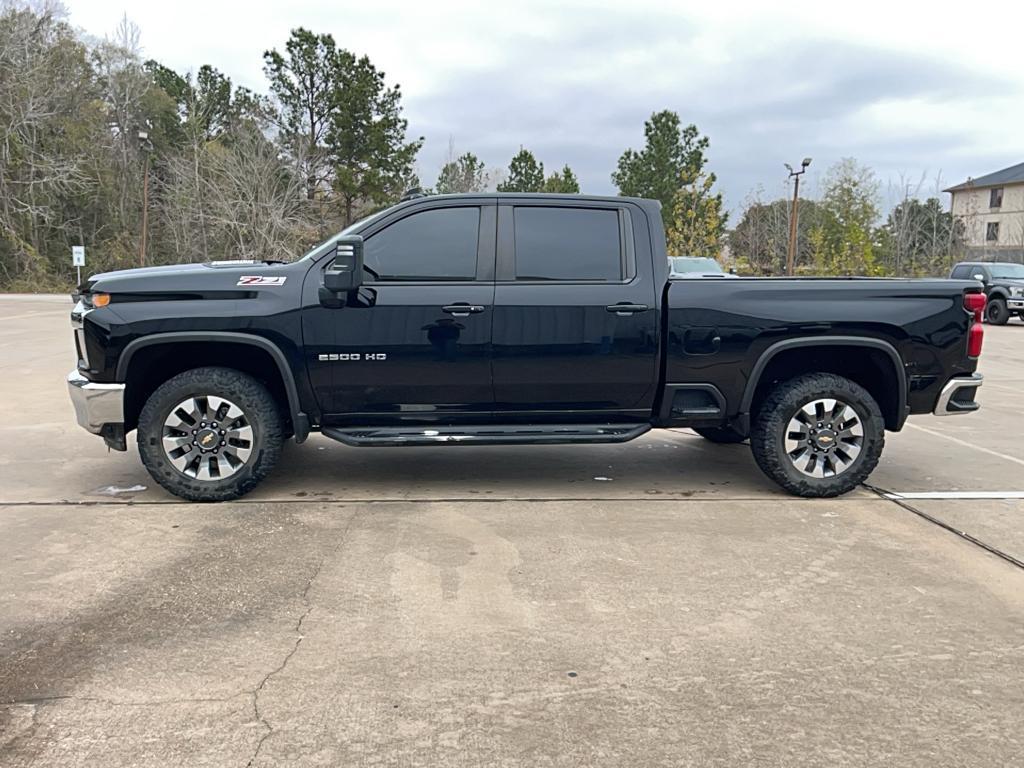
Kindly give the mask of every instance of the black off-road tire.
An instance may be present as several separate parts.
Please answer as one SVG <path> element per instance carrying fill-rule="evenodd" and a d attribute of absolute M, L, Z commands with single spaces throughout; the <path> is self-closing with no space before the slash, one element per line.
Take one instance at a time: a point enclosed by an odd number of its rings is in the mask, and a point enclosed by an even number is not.
<path fill-rule="evenodd" d="M 233 369 L 221 367 L 205 367 L 186 371 L 173 377 L 158 387 L 147 400 L 139 416 L 137 432 L 139 454 L 144 465 L 154 480 L 172 494 L 190 501 L 207 502 L 224 501 L 239 498 L 253 489 L 273 469 L 281 453 L 284 429 L 278 405 L 265 387 L 253 377 Z M 162 438 L 165 421 L 173 408 L 183 400 L 195 396 L 214 396 L 228 399 L 242 409 L 253 432 L 252 450 L 244 465 L 227 478 L 216 480 L 202 480 L 188 476 L 174 466 L 163 449 Z"/>
<path fill-rule="evenodd" d="M 756 462 L 763 472 L 789 493 L 806 498 L 839 496 L 855 488 L 869 476 L 876 466 L 884 446 L 884 419 L 877 403 L 867 390 L 858 384 L 838 375 L 827 373 L 810 373 L 778 384 L 768 395 L 757 412 L 751 432 L 751 449 Z M 860 452 L 845 471 L 830 477 L 816 478 L 803 474 L 794 464 L 785 450 L 785 441 L 790 421 L 802 406 L 819 399 L 838 399 L 853 408 L 862 426 L 863 434 Z"/>
<path fill-rule="evenodd" d="M 992 298 L 987 305 L 985 315 L 986 320 L 989 324 L 996 325 L 1004 325 L 1008 322 L 1010 315 L 1005 300 L 1000 298 Z"/>
<path fill-rule="evenodd" d="M 744 442 L 748 437 L 729 427 L 707 427 L 705 428 L 695 428 L 695 431 L 702 437 L 714 443 L 723 444 L 735 444 Z"/>

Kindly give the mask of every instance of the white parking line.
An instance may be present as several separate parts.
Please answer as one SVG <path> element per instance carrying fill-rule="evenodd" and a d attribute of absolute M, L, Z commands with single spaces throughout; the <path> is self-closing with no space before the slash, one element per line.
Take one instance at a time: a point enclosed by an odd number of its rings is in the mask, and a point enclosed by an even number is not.
<path fill-rule="evenodd" d="M 1024 459 L 1022 459 L 1004 454 L 964 440 L 913 424 L 907 423 L 905 426 L 909 428 L 918 430 L 963 446 L 971 448 L 1024 466 Z"/>
<path fill-rule="evenodd" d="M 1019 499 L 1024 500 L 1024 491 L 935 491 L 931 492 L 909 492 L 903 493 L 889 492 L 884 494 L 885 498 L 891 499 L 920 500 L 1008 500 Z"/>

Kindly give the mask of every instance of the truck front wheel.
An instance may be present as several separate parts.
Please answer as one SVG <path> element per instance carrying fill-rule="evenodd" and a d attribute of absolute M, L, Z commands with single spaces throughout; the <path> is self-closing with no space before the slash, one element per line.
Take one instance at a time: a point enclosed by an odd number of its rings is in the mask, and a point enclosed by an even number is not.
<path fill-rule="evenodd" d="M 758 411 L 751 433 L 751 446 L 755 460 L 764 473 L 790 493 L 804 497 L 834 497 L 850 491 L 866 479 L 877 465 L 884 443 L 884 420 L 878 405 L 871 395 L 860 385 L 843 377 L 828 373 L 814 373 L 800 376 L 779 384 L 770 392 Z"/>
<path fill-rule="evenodd" d="M 988 303 L 986 310 L 986 318 L 987 322 L 993 325 L 1005 325 L 1009 318 L 1009 312 L 1005 300 L 997 297 L 991 299 Z"/>
<path fill-rule="evenodd" d="M 271 470 L 278 460 L 283 440 L 282 420 L 275 400 L 262 384 L 250 376 L 233 369 L 218 367 L 205 367 L 186 371 L 173 377 L 158 387 L 147 400 L 138 420 L 138 447 L 143 463 L 153 479 L 172 494 L 191 501 L 222 501 L 237 498 L 251 491 Z"/>

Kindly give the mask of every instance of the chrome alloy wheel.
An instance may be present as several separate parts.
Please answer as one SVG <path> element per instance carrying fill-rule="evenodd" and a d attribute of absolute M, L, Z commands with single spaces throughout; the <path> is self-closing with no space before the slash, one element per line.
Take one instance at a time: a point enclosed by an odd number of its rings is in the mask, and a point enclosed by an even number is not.
<path fill-rule="evenodd" d="M 186 476 L 200 480 L 215 481 L 229 477 L 243 467 L 252 453 L 254 434 L 243 410 L 229 400 L 211 395 L 190 397 L 174 407 L 164 421 L 162 443 L 165 454 L 175 468 Z"/>
<path fill-rule="evenodd" d="M 850 405 L 835 399 L 818 399 L 807 403 L 797 410 L 789 422 L 784 441 L 785 451 L 794 467 L 803 474 L 815 478 L 833 477 L 842 474 L 852 465 L 860 453 L 864 439 L 864 430 L 859 416 Z"/>

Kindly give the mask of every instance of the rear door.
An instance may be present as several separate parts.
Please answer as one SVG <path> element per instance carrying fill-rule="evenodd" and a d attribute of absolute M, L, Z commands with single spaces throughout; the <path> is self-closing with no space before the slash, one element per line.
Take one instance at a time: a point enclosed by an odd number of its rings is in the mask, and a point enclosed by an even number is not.
<path fill-rule="evenodd" d="M 366 274 L 356 303 L 339 308 L 319 307 L 305 318 L 308 349 L 311 326 L 316 324 L 319 338 L 329 338 L 331 343 L 311 350 L 310 366 L 328 424 L 370 424 L 448 422 L 488 417 L 493 403 L 490 363 L 490 341 L 494 291 L 495 205 L 462 200 L 439 200 L 432 206 L 400 211 L 373 224 L 364 233 Z"/>
<path fill-rule="evenodd" d="M 504 419 L 527 421 L 585 421 L 597 419 L 644 419 L 650 414 L 656 387 L 658 356 L 657 296 L 646 219 L 639 207 L 611 202 L 532 200 L 528 198 L 501 198 L 498 210 L 498 255 L 492 339 L 495 408 Z"/>

